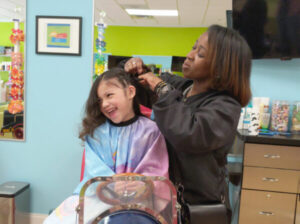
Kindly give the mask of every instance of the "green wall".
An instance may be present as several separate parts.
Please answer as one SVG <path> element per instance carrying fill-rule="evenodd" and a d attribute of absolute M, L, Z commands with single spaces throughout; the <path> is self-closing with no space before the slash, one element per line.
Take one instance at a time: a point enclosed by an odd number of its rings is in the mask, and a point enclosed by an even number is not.
<path fill-rule="evenodd" d="M 14 28 L 14 23 L 12 22 L 0 22 L 0 46 L 13 46 L 9 38 L 12 33 L 12 29 Z M 23 52 L 24 52 L 24 44 L 25 43 L 21 42 L 20 51 Z M 20 29 L 24 31 L 24 23 L 21 23 L 20 25 Z"/>
<path fill-rule="evenodd" d="M 136 55 L 168 56 L 183 56 L 185 57 L 192 47 L 197 39 L 198 39 L 199 35 L 205 32 L 207 28 L 181 28 L 159 27 L 141 27 L 119 26 L 108 26 L 105 31 L 104 35 L 106 44 L 106 49 L 105 53 L 110 53 L 113 55 L 129 56 Z M 95 26 L 94 38 L 97 39 L 97 27 Z M 96 52 L 95 46 L 94 51 Z"/>
<path fill-rule="evenodd" d="M 12 47 L 14 46 L 11 42 L 9 38 L 12 33 L 12 29 L 14 28 L 14 22 L 0 22 L 0 46 Z M 4 80 L 4 82 L 8 82 L 9 72 L 5 72 L 1 71 L 0 74 L 0 80 Z M 0 56 L 0 62 L 5 61 L 11 61 L 11 58 L 9 57 Z M 24 42 L 21 42 L 20 45 L 20 51 L 23 52 L 24 52 Z M 24 31 L 24 23 L 20 23 L 20 29 Z"/>

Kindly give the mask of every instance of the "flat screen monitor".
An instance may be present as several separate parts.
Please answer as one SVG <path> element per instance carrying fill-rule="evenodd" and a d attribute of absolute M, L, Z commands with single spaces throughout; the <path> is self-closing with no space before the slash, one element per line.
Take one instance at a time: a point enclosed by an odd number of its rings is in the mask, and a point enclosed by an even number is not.
<path fill-rule="evenodd" d="M 172 56 L 171 71 L 180 72 L 182 72 L 182 65 L 184 62 L 186 58 L 187 57 L 176 56 Z"/>
<path fill-rule="evenodd" d="M 126 59 L 130 59 L 132 57 L 124 56 L 119 56 L 113 55 L 109 55 L 108 58 L 108 69 L 110 69 L 118 66 L 118 64 L 122 61 Z"/>
<path fill-rule="evenodd" d="M 253 57 L 254 59 L 265 58 L 279 58 L 283 59 L 300 58 L 300 0 L 233 0 L 232 20 L 233 28 L 239 31 L 242 36 L 246 39 L 252 51 Z"/>

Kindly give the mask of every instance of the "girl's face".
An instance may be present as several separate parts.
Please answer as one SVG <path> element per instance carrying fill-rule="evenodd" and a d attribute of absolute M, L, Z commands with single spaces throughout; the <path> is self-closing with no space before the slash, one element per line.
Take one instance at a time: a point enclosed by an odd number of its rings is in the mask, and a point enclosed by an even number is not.
<path fill-rule="evenodd" d="M 206 61 L 208 46 L 208 35 L 209 34 L 205 33 L 199 37 L 192 49 L 188 54 L 186 59 L 182 67 L 183 74 L 185 78 L 187 78 L 195 80 L 200 80 L 207 79 L 209 76 L 209 66 L 207 60 Z"/>
<path fill-rule="evenodd" d="M 133 109 L 133 100 L 136 91 L 134 86 L 130 85 L 124 88 L 119 81 L 115 78 L 108 80 L 102 80 L 99 85 L 97 90 L 97 94 L 99 99 L 100 107 L 101 112 L 109 119 L 115 124 L 129 120 L 135 116 Z"/>

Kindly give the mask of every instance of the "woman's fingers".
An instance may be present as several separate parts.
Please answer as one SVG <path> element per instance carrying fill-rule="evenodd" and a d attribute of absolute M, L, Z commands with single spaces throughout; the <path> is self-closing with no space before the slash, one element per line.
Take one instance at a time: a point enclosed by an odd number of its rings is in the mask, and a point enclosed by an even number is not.
<path fill-rule="evenodd" d="M 143 63 L 142 59 L 138 58 L 133 58 L 129 59 L 125 64 L 125 67 L 124 68 L 126 72 L 130 73 L 134 73 L 141 74 L 143 71 Z"/>
<path fill-rule="evenodd" d="M 147 82 L 143 79 L 139 79 L 141 80 L 139 81 L 141 85 L 146 86 L 147 86 Z"/>
<path fill-rule="evenodd" d="M 134 71 L 134 68 L 132 62 L 131 64 L 130 59 L 127 63 L 126 61 L 125 67 L 126 68 L 124 68 L 126 72 L 131 73 L 135 72 Z"/>
<path fill-rule="evenodd" d="M 163 80 L 159 78 L 151 72 L 149 72 L 138 76 L 139 79 L 141 79 L 140 83 L 143 85 L 149 85 L 150 89 L 153 91 L 154 91 L 155 86 L 160 82 Z"/>
<path fill-rule="evenodd" d="M 144 68 L 143 63 L 143 61 L 141 60 L 137 60 L 135 65 L 136 65 L 137 72 L 138 74 L 142 74 L 143 72 L 143 66 Z"/>

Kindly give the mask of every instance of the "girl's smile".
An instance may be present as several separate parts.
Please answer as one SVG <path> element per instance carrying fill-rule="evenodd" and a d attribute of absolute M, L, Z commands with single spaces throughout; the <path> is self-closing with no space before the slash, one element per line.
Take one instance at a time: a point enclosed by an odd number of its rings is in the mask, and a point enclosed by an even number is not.
<path fill-rule="evenodd" d="M 110 80 L 102 80 L 98 87 L 97 93 L 98 95 L 100 105 L 100 109 L 103 114 L 114 123 L 118 123 L 123 122 L 129 120 L 135 116 L 133 109 L 133 98 L 135 95 L 135 87 L 129 86 L 124 88 L 115 78 Z"/>

